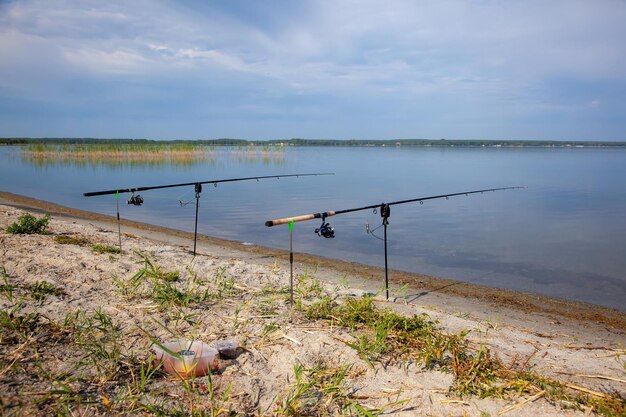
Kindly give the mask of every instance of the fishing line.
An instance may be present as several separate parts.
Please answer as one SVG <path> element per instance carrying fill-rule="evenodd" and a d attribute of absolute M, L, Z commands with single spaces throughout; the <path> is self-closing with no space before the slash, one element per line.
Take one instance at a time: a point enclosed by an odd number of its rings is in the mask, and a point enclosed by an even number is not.
<path fill-rule="evenodd" d="M 197 233 L 199 209 L 199 201 L 203 184 L 213 184 L 216 188 L 218 183 L 254 180 L 258 181 L 261 179 L 274 178 L 279 179 L 282 177 L 296 177 L 334 175 L 334 173 L 306 173 L 302 174 L 294 174 L 274 175 L 234 178 L 184 183 L 172 184 L 133 188 L 108 190 L 84 193 L 84 197 L 99 196 L 113 194 L 117 196 L 121 193 L 133 193 L 128 201 L 128 204 L 140 206 L 144 203 L 144 199 L 139 194 L 135 194 L 136 192 L 157 189 L 170 188 L 188 186 L 193 186 L 195 194 L 195 213 L 194 240 L 193 255 L 196 256 Z M 179 203 L 182 207 L 192 203 L 193 200 L 186 202 L 179 199 Z"/>
<path fill-rule="evenodd" d="M 183 198 L 191 193 L 191 191 L 187 191 L 179 195 L 178 200 L 179 203 L 181 207 L 184 207 L 192 203 L 196 203 L 195 202 L 193 199 L 188 201 L 183 201 Z"/>
<path fill-rule="evenodd" d="M 376 236 L 374 232 L 384 226 L 382 224 L 377 227 L 373 229 L 370 229 L 369 223 L 366 223 L 365 227 L 366 233 L 366 234 L 370 235 L 375 238 L 380 240 L 384 240 L 384 239 L 378 236 Z"/>

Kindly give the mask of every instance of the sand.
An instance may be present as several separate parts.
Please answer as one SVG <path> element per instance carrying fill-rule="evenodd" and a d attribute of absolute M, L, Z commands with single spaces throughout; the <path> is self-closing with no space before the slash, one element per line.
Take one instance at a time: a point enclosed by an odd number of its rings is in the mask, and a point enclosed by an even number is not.
<path fill-rule="evenodd" d="M 460 397 L 450 390 L 454 376 L 441 369 L 428 369 L 415 362 L 391 361 L 368 363 L 347 343 L 358 337 L 352 330 L 331 325 L 326 321 L 309 319 L 289 305 L 289 268 L 287 252 L 205 237 L 199 240 L 197 257 L 190 255 L 190 234 L 128 221 L 122 223 L 122 254 L 96 253 L 90 245 L 59 244 L 57 236 L 85 237 L 93 244 L 118 245 L 117 225 L 112 218 L 4 193 L 0 194 L 0 265 L 6 269 L 8 283 L 28 286 L 44 280 L 59 290 L 41 302 L 24 295 L 25 304 L 15 311 L 15 302 L 0 296 L 0 307 L 24 314 L 36 311 L 51 322 L 59 323 L 78 311 L 88 317 L 102 311 L 119 327 L 122 368 L 132 370 L 107 373 L 82 366 L 87 356 L 72 342 L 52 334 L 53 343 L 5 337 L 0 342 L 0 409 L 6 415 L 43 414 L 60 407 L 58 397 L 45 396 L 59 387 L 54 378 L 31 377 L 28 361 L 40 357 L 47 375 L 72 374 L 67 384 L 80 399 L 65 405 L 74 415 L 125 414 L 147 414 L 129 403 L 129 385 L 135 370 L 148 360 L 151 337 L 164 341 L 177 337 L 197 339 L 210 344 L 218 340 L 234 340 L 245 349 L 235 360 L 224 360 L 222 372 L 213 376 L 214 388 L 223 406 L 244 415 L 273 415 L 283 408 L 295 386 L 294 364 L 309 370 L 350 367 L 343 382 L 346 392 L 363 407 L 398 416 L 496 416 L 579 416 L 594 414 L 598 410 L 568 407 L 568 402 L 547 401 L 542 395 L 510 394 L 503 398 Z M 624 399 L 626 395 L 626 314 L 616 310 L 393 271 L 390 301 L 381 296 L 381 269 L 296 253 L 295 276 L 306 276 L 297 295 L 306 306 L 323 291 L 339 301 L 375 293 L 377 308 L 389 308 L 404 315 L 425 314 L 438 322 L 437 329 L 446 333 L 468 332 L 467 338 L 477 350 L 484 345 L 505 363 L 523 359 L 538 374 L 574 386 Z M 154 298 L 129 294 L 128 282 L 145 264 L 144 256 L 164 271 L 178 271 L 177 287 L 198 294 L 204 289 L 212 294 L 209 300 L 185 306 L 162 307 Z M 137 404 L 157 404 L 161 410 L 208 411 L 210 397 L 202 394 L 207 382 L 194 381 L 193 396 L 181 381 L 157 371 L 145 392 L 137 395 Z M 39 215 L 43 211 L 52 213 L 48 235 L 9 235 L 4 230 L 25 211 Z M 35 342 L 44 344 L 38 352 L 29 350 Z M 38 395 L 49 399 L 38 402 Z"/>

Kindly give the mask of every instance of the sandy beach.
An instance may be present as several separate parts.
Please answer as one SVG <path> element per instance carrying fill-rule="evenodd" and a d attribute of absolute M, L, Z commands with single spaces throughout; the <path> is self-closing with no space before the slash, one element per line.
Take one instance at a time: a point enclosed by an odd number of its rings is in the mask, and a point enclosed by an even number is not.
<path fill-rule="evenodd" d="M 505 416 L 558 416 L 621 415 L 626 397 L 626 314 L 617 310 L 397 271 L 391 273 L 390 301 L 381 294 L 383 271 L 379 268 L 296 253 L 295 258 L 295 306 L 289 304 L 289 252 L 201 236 L 195 258 L 191 254 L 193 234 L 129 221 L 122 221 L 122 253 L 113 252 L 118 242 L 116 219 L 7 193 L 0 193 L 0 265 L 5 270 L 0 305 L 4 312 L 0 337 L 0 409 L 3 415 L 289 415 Z M 236 358 L 221 358 L 220 371 L 212 376 L 182 381 L 158 369 L 145 377 L 152 342 L 175 339 L 200 340 L 209 344 L 222 340 L 234 341 L 241 347 Z M 423 354 L 434 345 L 402 339 L 407 329 L 381 329 L 381 310 L 389 317 L 419 318 L 425 338 L 445 341 L 429 360 Z M 27 211 L 38 217 L 50 212 L 49 234 L 10 235 L 5 229 Z M 372 328 L 365 315 L 348 323 L 345 306 L 365 305 L 378 324 Z"/>

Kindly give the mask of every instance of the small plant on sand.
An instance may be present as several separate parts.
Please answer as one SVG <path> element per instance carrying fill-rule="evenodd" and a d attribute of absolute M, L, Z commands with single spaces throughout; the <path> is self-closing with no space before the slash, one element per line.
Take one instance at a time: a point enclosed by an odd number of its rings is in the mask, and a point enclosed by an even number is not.
<path fill-rule="evenodd" d="M 204 302 L 213 298 L 217 299 L 235 293 L 234 278 L 225 276 L 225 270 L 218 270 L 216 278 L 216 288 L 213 292 L 205 280 L 199 279 L 192 269 L 188 269 L 191 276 L 186 280 L 179 282 L 180 276 L 179 271 L 164 271 L 160 266 L 145 255 L 138 253 L 143 259 L 144 267 L 127 280 L 113 274 L 113 280 L 117 286 L 119 292 L 128 299 L 139 297 L 152 299 L 162 308 L 171 311 L 172 307 L 187 307 Z"/>
<path fill-rule="evenodd" d="M 113 322 L 110 316 L 105 312 L 98 308 L 91 316 L 83 316 L 79 327 L 80 331 L 76 335 L 76 344 L 82 348 L 83 355 L 79 363 L 87 368 L 91 372 L 85 376 L 93 378 L 93 380 L 101 384 L 114 380 L 119 376 L 121 372 L 123 355 L 121 341 L 121 327 Z"/>
<path fill-rule="evenodd" d="M 336 367 L 330 367 L 322 362 L 311 368 L 307 368 L 298 362 L 294 367 L 295 380 L 290 386 L 286 394 L 279 402 L 279 408 L 275 410 L 276 414 L 288 416 L 309 416 L 316 415 L 325 416 L 336 415 L 379 416 L 384 410 L 382 409 L 367 409 L 358 403 L 346 385 L 348 376 L 352 373 L 350 364 Z M 390 403 L 386 407 L 399 405 L 405 402 L 401 401 L 394 403 Z"/>
<path fill-rule="evenodd" d="M 53 295 L 57 296 L 64 295 L 65 291 L 51 284 L 44 280 L 40 281 L 37 281 L 33 284 L 28 285 L 24 287 L 30 291 L 31 297 L 37 301 L 39 305 L 42 305 L 45 301 L 48 295 Z"/>
<path fill-rule="evenodd" d="M 19 217 L 17 222 L 13 223 L 7 227 L 6 231 L 11 234 L 46 234 L 46 230 L 50 219 L 50 215 L 46 214 L 42 217 L 38 219 L 32 215 L 27 213 Z"/>
<path fill-rule="evenodd" d="M 23 341 L 27 339 L 36 332 L 40 324 L 41 316 L 39 313 L 32 312 L 25 315 L 19 315 L 20 304 L 9 311 L 5 310 L 0 310 L 0 335 L 4 343 L 5 342 L 13 341 L 17 343 L 17 341 Z"/>
<path fill-rule="evenodd" d="M 232 295 L 236 292 L 235 285 L 235 279 L 231 276 L 226 276 L 226 267 L 219 267 L 216 273 L 215 285 L 216 289 L 214 295 L 215 298 L 219 299 Z"/>
<path fill-rule="evenodd" d="M 341 276 L 337 285 L 335 288 L 335 291 L 340 291 L 338 290 L 346 289 L 349 287 L 349 283 L 347 273 L 345 273 L 345 274 Z"/>
<path fill-rule="evenodd" d="M 66 294 L 64 290 L 53 285 L 44 280 L 35 282 L 31 284 L 27 283 L 19 284 L 14 284 L 9 282 L 8 275 L 4 267 L 1 267 L 2 281 L 0 285 L 0 292 L 9 302 L 13 302 L 16 295 L 16 293 L 23 296 L 29 296 L 36 301 L 40 307 L 45 301 L 49 295 L 60 296 Z M 26 301 L 22 296 L 21 301 L 22 302 Z"/>
<path fill-rule="evenodd" d="M 289 297 L 290 290 L 289 286 L 282 285 L 279 280 L 266 276 L 265 281 L 261 286 L 260 294 L 258 295 L 264 296 L 268 296 L 281 295 Z"/>
<path fill-rule="evenodd" d="M 349 367 L 344 367 L 337 369 L 331 369 L 321 366 L 312 369 L 308 369 L 298 362 L 294 367 L 295 381 L 281 402 L 277 413 L 289 416 L 330 415 L 338 411 L 341 412 L 346 407 L 344 380 Z"/>
<path fill-rule="evenodd" d="M 317 298 L 322 296 L 324 292 L 324 288 L 320 280 L 316 278 L 317 269 L 316 269 L 310 273 L 307 267 L 302 275 L 297 278 L 296 289 L 296 295 L 300 298 Z"/>
<path fill-rule="evenodd" d="M 148 256 L 143 254 L 139 252 L 135 252 L 144 259 L 144 267 L 138 272 L 142 277 L 145 276 L 145 278 L 150 279 L 158 280 L 168 282 L 175 282 L 179 280 L 180 275 L 178 271 L 166 271 L 162 270 L 160 266 L 154 262 L 149 259 Z"/>
<path fill-rule="evenodd" d="M 70 244 L 74 245 L 83 246 L 89 245 L 91 244 L 90 240 L 85 237 L 81 236 L 58 235 L 54 237 L 55 242 L 56 242 L 60 244 Z"/>
<path fill-rule="evenodd" d="M 197 297 L 195 293 L 187 291 L 182 291 L 176 287 L 173 283 L 159 280 L 154 280 L 152 286 L 152 292 L 150 297 L 160 305 L 165 308 L 168 308 L 174 306 L 187 306 L 195 302 L 205 301 L 203 296 Z"/>
<path fill-rule="evenodd" d="M 9 302 L 13 302 L 13 297 L 16 286 L 10 284 L 8 279 L 8 275 L 5 266 L 0 267 L 2 278 L 2 284 L 0 284 L 0 292 Z"/>
<path fill-rule="evenodd" d="M 261 338 L 264 339 L 268 337 L 272 334 L 280 329 L 280 327 L 275 321 L 271 321 L 270 323 L 265 324 L 263 329 L 261 333 Z"/>
<path fill-rule="evenodd" d="M 119 247 L 115 246 L 99 244 L 94 244 L 91 249 L 98 253 L 103 254 L 107 253 L 112 254 L 117 254 L 121 253 L 121 251 Z"/>

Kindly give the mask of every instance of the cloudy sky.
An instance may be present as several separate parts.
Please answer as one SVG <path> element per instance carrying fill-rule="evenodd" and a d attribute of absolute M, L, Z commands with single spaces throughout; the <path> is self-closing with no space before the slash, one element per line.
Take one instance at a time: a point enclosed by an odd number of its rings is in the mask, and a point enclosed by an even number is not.
<path fill-rule="evenodd" d="M 432 138 L 626 140 L 626 0 L 513 0 L 509 1 L 337 0 L 302 1 L 282 0 L 159 1 L 0 0 L 0 136 L 58 137 L 211 138 L 230 137 L 250 139 L 303 138 Z"/>

